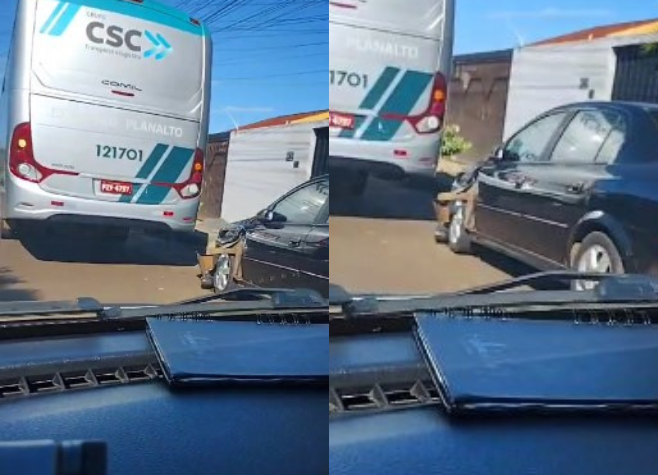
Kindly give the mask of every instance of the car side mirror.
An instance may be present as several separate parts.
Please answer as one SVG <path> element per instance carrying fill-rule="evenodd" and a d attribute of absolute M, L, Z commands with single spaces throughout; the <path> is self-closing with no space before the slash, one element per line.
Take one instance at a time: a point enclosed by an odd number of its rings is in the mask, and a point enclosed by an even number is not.
<path fill-rule="evenodd" d="M 288 219 L 282 214 L 270 209 L 267 209 L 260 212 L 257 217 L 262 223 L 267 224 L 276 224 L 285 223 Z"/>
<path fill-rule="evenodd" d="M 490 157 L 490 161 L 495 163 L 504 161 L 505 159 L 505 155 L 504 146 L 500 145 L 493 150 L 492 153 Z"/>

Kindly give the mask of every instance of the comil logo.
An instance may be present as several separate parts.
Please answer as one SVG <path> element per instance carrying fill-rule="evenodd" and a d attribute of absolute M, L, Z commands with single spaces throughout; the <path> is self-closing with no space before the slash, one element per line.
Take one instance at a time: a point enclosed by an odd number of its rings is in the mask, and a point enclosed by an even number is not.
<path fill-rule="evenodd" d="M 172 46 L 162 34 L 146 30 L 130 29 L 111 23 L 104 14 L 89 10 L 86 16 L 93 18 L 85 27 L 86 36 L 89 42 L 87 49 L 100 53 L 117 55 L 125 58 L 162 60 L 173 52 Z M 40 33 L 52 36 L 62 36 L 68 28 L 80 10 L 82 6 L 66 2 L 59 2 L 41 29 Z"/>

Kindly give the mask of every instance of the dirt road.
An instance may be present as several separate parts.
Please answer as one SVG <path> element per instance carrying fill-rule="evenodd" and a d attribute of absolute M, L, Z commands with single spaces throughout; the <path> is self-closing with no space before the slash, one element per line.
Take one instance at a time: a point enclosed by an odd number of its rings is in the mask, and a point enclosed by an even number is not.
<path fill-rule="evenodd" d="M 69 236 L 51 236 L 47 235 L 31 236 L 23 240 L 0 240 L 0 301 L 19 300 L 61 300 L 72 299 L 79 296 L 94 297 L 103 302 L 120 303 L 166 303 L 203 294 L 196 276 L 196 250 L 204 248 L 206 243 L 206 234 L 200 234 L 190 243 L 169 243 L 159 238 L 136 234 L 123 247 L 101 239 L 73 239 Z"/>
<path fill-rule="evenodd" d="M 445 245 L 436 245 L 433 235 L 435 224 L 431 202 L 433 190 L 397 183 L 372 180 L 363 198 L 354 200 L 332 194 L 330 227 L 331 231 L 330 273 L 332 283 L 339 284 L 352 291 L 406 293 L 432 293 L 462 289 L 501 280 L 513 275 L 521 275 L 532 270 L 515 262 L 492 253 L 483 253 L 480 257 L 460 256 L 453 254 Z"/>

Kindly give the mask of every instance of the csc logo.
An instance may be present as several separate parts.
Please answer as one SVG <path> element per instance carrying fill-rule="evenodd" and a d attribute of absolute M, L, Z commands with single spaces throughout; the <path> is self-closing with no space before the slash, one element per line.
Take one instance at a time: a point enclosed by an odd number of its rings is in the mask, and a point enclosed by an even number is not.
<path fill-rule="evenodd" d="M 98 44 L 103 44 L 117 48 L 125 47 L 134 52 L 142 52 L 142 46 L 136 43 L 142 36 L 142 32 L 137 30 L 130 30 L 124 31 L 124 29 L 115 25 L 107 26 L 101 22 L 93 22 L 88 24 L 86 31 L 88 39 L 92 42 Z"/>

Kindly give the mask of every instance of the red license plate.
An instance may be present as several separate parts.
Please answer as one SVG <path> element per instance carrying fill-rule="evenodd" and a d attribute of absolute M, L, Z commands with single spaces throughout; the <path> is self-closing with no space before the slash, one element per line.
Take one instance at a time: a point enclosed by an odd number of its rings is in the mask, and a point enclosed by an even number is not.
<path fill-rule="evenodd" d="M 345 114 L 341 114 L 332 112 L 330 112 L 330 127 L 338 127 L 344 129 L 354 129 L 355 123 L 354 116 Z"/>
<path fill-rule="evenodd" d="M 117 182 L 111 181 L 101 181 L 100 188 L 101 192 L 109 194 L 129 195 L 133 195 L 133 187 L 132 183 Z"/>

